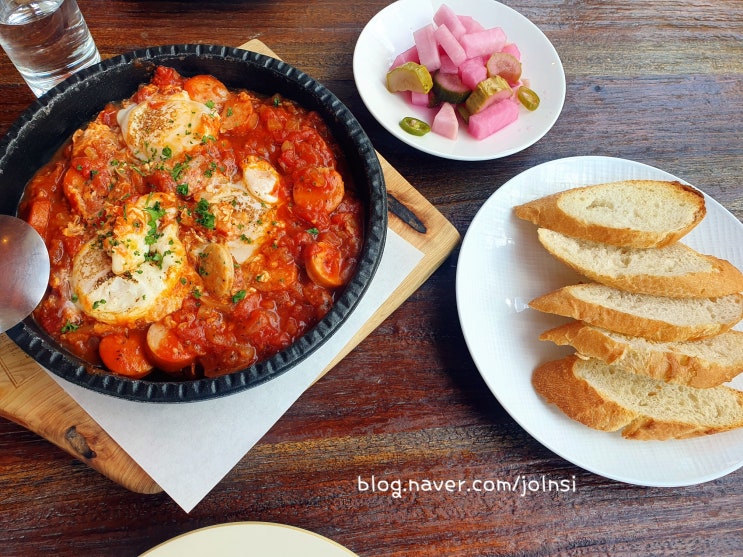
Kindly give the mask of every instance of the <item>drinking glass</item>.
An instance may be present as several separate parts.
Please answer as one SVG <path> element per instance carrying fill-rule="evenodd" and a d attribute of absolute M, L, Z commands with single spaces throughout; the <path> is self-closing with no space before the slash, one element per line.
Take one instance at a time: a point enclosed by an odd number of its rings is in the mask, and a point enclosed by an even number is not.
<path fill-rule="evenodd" d="M 0 44 L 21 75 L 37 97 L 41 95 L 74 72 L 100 61 L 98 50 L 75 0 L 0 0 Z"/>

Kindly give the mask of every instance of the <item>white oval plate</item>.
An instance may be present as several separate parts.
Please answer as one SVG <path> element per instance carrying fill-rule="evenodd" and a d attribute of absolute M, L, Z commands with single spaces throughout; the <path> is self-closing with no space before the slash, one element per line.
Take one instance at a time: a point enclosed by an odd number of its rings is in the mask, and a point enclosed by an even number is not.
<path fill-rule="evenodd" d="M 683 486 L 714 480 L 743 466 L 743 429 L 694 439 L 667 441 L 633 441 L 623 439 L 620 434 L 594 430 L 570 419 L 538 396 L 531 385 L 531 373 L 539 364 L 571 353 L 572 349 L 537 340 L 540 333 L 567 320 L 533 310 L 526 305 L 534 298 L 562 286 L 578 282 L 581 278 L 549 255 L 538 242 L 535 225 L 514 217 L 513 206 L 539 197 L 577 186 L 628 179 L 681 180 L 666 172 L 640 163 L 608 157 L 575 157 L 545 163 L 523 172 L 500 187 L 480 209 L 466 233 L 458 261 L 456 292 L 459 317 L 467 344 L 476 365 L 489 388 L 506 411 L 535 439 L 563 458 L 591 472 L 626 483 L 649 486 Z M 743 270 L 743 225 L 719 203 L 706 195 L 707 217 L 682 240 L 697 250 L 728 260 Z M 730 385 L 743 390 L 743 376 L 739 376 Z"/>
<path fill-rule="evenodd" d="M 563 67 L 556 50 L 539 28 L 518 12 L 493 0 L 448 0 L 444 2 L 458 14 L 472 16 L 487 28 L 498 26 L 504 30 L 509 41 L 517 44 L 522 54 L 523 76 L 542 99 L 537 111 L 529 112 L 523 106 L 517 121 L 483 140 L 475 140 L 461 125 L 457 139 L 452 140 L 433 133 L 420 137 L 414 136 L 402 130 L 398 124 L 403 117 L 415 116 L 431 124 L 435 110 L 424 107 L 416 107 L 407 102 L 402 94 L 391 94 L 386 87 L 386 75 L 395 57 L 413 45 L 413 31 L 431 22 L 434 14 L 443 2 L 427 0 L 398 0 L 375 15 L 362 31 L 356 44 L 353 60 L 353 69 L 356 86 L 365 105 L 382 126 L 400 140 L 426 153 L 449 159 L 469 161 L 494 159 L 507 156 L 527 148 L 543 137 L 555 123 L 563 107 L 566 86 Z"/>
<path fill-rule="evenodd" d="M 264 522 L 236 522 L 206 527 L 181 535 L 159 545 L 144 553 L 141 557 L 200 557 L 204 556 L 225 557 L 273 557 L 281 555 L 301 555 L 305 557 L 357 557 L 351 551 L 324 537 L 296 527 Z"/>

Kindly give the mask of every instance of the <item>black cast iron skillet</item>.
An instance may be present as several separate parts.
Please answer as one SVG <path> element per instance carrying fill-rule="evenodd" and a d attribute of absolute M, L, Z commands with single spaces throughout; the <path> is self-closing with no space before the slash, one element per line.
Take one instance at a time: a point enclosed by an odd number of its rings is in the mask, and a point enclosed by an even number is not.
<path fill-rule="evenodd" d="M 314 327 L 292 345 L 269 359 L 225 376 L 188 381 L 173 381 L 164 376 L 133 380 L 112 375 L 64 351 L 31 317 L 7 331 L 9 337 L 40 364 L 60 377 L 89 389 L 127 399 L 152 402 L 187 402 L 227 395 L 265 382 L 291 369 L 322 345 L 345 321 L 368 287 L 381 259 L 387 228 L 387 208 L 383 172 L 371 142 L 351 112 L 325 87 L 297 69 L 279 60 L 246 50 L 212 45 L 169 45 L 139 50 L 111 59 L 79 72 L 40 98 L 20 116 L 0 143 L 0 213 L 15 215 L 25 186 L 34 174 L 79 127 L 93 119 L 106 103 L 130 97 L 140 84 L 148 82 L 156 65 L 170 66 L 184 76 L 211 74 L 233 89 L 243 88 L 268 95 L 277 93 L 321 114 L 343 150 L 351 173 L 365 207 L 365 238 L 358 270 L 327 315 Z"/>

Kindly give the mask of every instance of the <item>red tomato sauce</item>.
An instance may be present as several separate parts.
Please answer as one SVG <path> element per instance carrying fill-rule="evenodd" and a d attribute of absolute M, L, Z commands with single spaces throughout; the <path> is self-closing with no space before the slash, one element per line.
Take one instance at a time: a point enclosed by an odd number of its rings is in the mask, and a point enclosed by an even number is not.
<path fill-rule="evenodd" d="M 87 361 L 121 375 L 142 378 L 159 369 L 173 378 L 210 377 L 228 373 L 269 357 L 292 344 L 327 313 L 356 268 L 363 241 L 362 208 L 339 147 L 320 116 L 278 95 L 267 97 L 247 91 L 233 91 L 211 76 L 182 77 L 171 68 L 162 67 L 129 99 L 107 105 L 89 125 L 79 131 L 28 184 L 19 212 L 43 235 L 50 253 L 51 273 L 48 292 L 33 317 L 62 346 Z"/>

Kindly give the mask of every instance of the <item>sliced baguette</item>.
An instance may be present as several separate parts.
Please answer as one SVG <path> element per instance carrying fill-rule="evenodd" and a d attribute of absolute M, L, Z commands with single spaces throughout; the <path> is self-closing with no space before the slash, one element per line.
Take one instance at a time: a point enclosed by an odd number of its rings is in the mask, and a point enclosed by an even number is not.
<path fill-rule="evenodd" d="M 632 293 L 596 283 L 587 283 L 563 287 L 532 300 L 528 305 L 540 311 L 569 317 L 619 333 L 665 342 L 691 340 L 706 338 L 729 330 L 743 318 L 743 295 L 738 293 L 716 298 L 673 298 Z"/>
<path fill-rule="evenodd" d="M 632 373 L 646 375 L 659 380 L 701 388 L 713 387 L 729 381 L 743 371 L 743 332 L 732 330 L 703 340 L 679 342 L 657 342 L 613 332 L 578 321 L 574 321 L 546 331 L 539 336 L 540 340 L 550 341 L 558 345 L 566 345 L 574 347 L 580 355 L 599 359 L 609 364 L 617 365 Z"/>
<path fill-rule="evenodd" d="M 582 359 L 572 355 L 561 360 L 545 363 L 537 368 L 532 377 L 532 383 L 537 392 L 548 402 L 554 404 L 569 417 L 591 428 L 606 431 L 621 431 L 624 438 L 641 440 L 658 440 L 679 439 L 711 434 L 743 427 L 743 393 L 725 386 L 702 389 L 666 383 L 641 375 L 629 373 L 616 366 L 611 366 L 597 359 Z"/>
<path fill-rule="evenodd" d="M 628 180 L 571 189 L 537 199 L 515 207 L 515 215 L 540 227 L 557 231 L 570 236 L 616 245 L 641 248 L 660 247 L 674 242 L 689 232 L 704 218 L 706 211 L 703 193 L 679 182 L 648 180 Z"/>
<path fill-rule="evenodd" d="M 540 228 L 538 232 L 538 240 L 550 254 L 582 275 L 600 283 L 632 292 L 673 297 L 717 297 L 743 291 L 743 274 L 729 262 L 709 255 L 704 255 L 685 245 L 677 242 L 660 248 L 629 248 L 567 236 L 556 231 Z"/>

